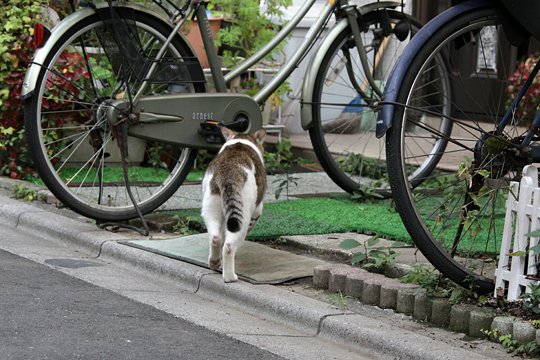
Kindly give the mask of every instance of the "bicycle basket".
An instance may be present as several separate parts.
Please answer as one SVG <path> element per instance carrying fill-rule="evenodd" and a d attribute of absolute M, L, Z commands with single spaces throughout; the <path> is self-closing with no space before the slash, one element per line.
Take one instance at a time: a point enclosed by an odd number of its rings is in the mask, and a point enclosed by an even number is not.
<path fill-rule="evenodd" d="M 97 29 L 96 33 L 102 48 L 108 58 L 114 72 L 122 79 L 136 79 L 140 81 L 147 81 L 153 83 L 176 83 L 180 82 L 187 83 L 204 82 L 205 80 L 196 57 L 181 57 L 166 55 L 162 59 L 156 60 L 159 49 L 153 46 L 157 41 L 153 37 L 141 39 L 133 14 L 134 10 L 126 7 L 122 7 L 122 15 L 115 6 L 109 6 L 108 11 L 99 11 L 100 16 L 105 26 Z M 153 63 L 157 64 L 150 77 L 146 76 Z"/>

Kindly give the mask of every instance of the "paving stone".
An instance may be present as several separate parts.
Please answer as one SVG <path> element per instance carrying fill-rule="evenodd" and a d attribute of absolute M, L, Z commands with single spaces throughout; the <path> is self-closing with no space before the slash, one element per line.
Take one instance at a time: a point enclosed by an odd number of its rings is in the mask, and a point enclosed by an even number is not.
<path fill-rule="evenodd" d="M 453 305 L 451 308 L 448 328 L 453 331 L 467 334 L 469 331 L 470 318 L 470 314 L 473 308 L 467 305 Z"/>
<path fill-rule="evenodd" d="M 418 321 L 422 321 L 423 322 L 428 320 L 428 315 L 431 311 L 431 301 L 427 295 L 427 289 L 416 289 L 415 294 L 413 312 L 413 318 Z"/>
<path fill-rule="evenodd" d="M 345 285 L 345 295 L 348 296 L 361 299 L 362 297 L 362 292 L 365 279 L 371 275 L 368 271 L 359 268 L 355 268 L 347 277 Z"/>
<path fill-rule="evenodd" d="M 412 315 L 414 311 L 415 295 L 416 289 L 407 288 L 403 288 L 398 290 L 396 307 L 396 311 L 408 315 Z"/>
<path fill-rule="evenodd" d="M 411 284 L 406 284 L 402 283 L 397 280 L 393 279 L 385 279 L 387 280 L 381 284 L 380 302 L 378 306 L 384 309 L 390 308 L 391 309 L 397 309 L 397 301 L 398 291 L 401 289 L 414 289 L 418 287 Z"/>
<path fill-rule="evenodd" d="M 346 267 L 335 267 L 330 269 L 330 272 L 328 284 L 328 290 L 331 292 L 344 292 L 345 290 L 347 276 L 352 272 L 352 268 L 348 266 Z"/>
<path fill-rule="evenodd" d="M 380 291 L 380 299 L 379 306 L 383 309 L 396 309 L 397 305 L 397 301 L 398 287 L 393 284 L 382 284 Z"/>
<path fill-rule="evenodd" d="M 329 280 L 331 264 L 324 264 L 314 267 L 314 271 L 312 280 L 314 288 L 318 288 L 327 289 Z"/>
<path fill-rule="evenodd" d="M 513 331 L 513 325 L 516 320 L 516 318 L 512 316 L 496 316 L 493 320 L 491 326 L 491 331 L 497 329 L 497 336 L 512 335 Z M 493 334 L 489 337 L 493 341 L 498 341 Z"/>
<path fill-rule="evenodd" d="M 470 314 L 469 331 L 470 336 L 483 338 L 487 336 L 484 331 L 491 329 L 491 326 L 496 314 L 491 310 L 483 308 L 477 308 L 472 310 Z"/>
<path fill-rule="evenodd" d="M 381 285 L 385 279 L 383 275 L 373 274 L 364 280 L 362 291 L 362 303 L 369 305 L 379 305 L 380 301 L 380 295 Z"/>
<path fill-rule="evenodd" d="M 536 330 L 532 324 L 526 321 L 520 320 L 516 320 L 513 324 L 513 330 L 512 335 L 513 339 L 521 343 L 521 344 L 525 344 L 536 340 Z"/>
<path fill-rule="evenodd" d="M 323 264 L 315 267 L 312 282 L 313 280 L 313 286 L 317 288 L 326 289 L 329 287 L 330 271 L 332 269 L 342 268 L 346 267 L 351 268 L 347 265 L 343 264 Z"/>
<path fill-rule="evenodd" d="M 451 306 L 449 302 L 445 299 L 432 299 L 431 316 L 431 323 L 435 326 L 447 328 L 448 327 L 450 318 Z"/>

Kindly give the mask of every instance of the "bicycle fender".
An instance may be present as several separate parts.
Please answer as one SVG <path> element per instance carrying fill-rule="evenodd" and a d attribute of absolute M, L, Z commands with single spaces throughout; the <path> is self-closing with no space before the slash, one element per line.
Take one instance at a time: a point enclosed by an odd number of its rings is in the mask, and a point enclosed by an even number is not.
<path fill-rule="evenodd" d="M 32 96 L 35 89 L 38 76 L 43 67 L 43 64 L 47 56 L 56 42 L 71 28 L 73 24 L 95 14 L 94 10 L 90 8 L 82 8 L 71 14 L 54 26 L 49 37 L 43 46 L 36 51 L 32 61 L 26 73 L 21 92 L 21 99 L 24 100 Z M 157 13 L 143 6 L 133 3 L 125 3 L 120 6 L 143 12 L 160 20 L 172 28 L 172 24 L 169 20 Z M 191 52 L 194 57 L 195 53 L 183 34 L 179 33 Z M 108 6 L 108 3 L 104 2 L 96 5 L 97 10 Z"/>
<path fill-rule="evenodd" d="M 335 38 L 349 25 L 346 19 L 343 19 L 332 27 L 325 37 L 315 53 L 312 57 L 305 73 L 302 89 L 301 104 L 301 125 L 304 130 L 309 129 L 312 125 L 313 120 L 312 113 L 313 92 L 318 71 L 325 55 L 328 51 Z"/>
<path fill-rule="evenodd" d="M 494 6 L 490 0 L 472 0 L 461 3 L 446 10 L 431 20 L 419 30 L 407 45 L 394 66 L 391 72 L 385 87 L 383 95 L 383 104 L 380 111 L 376 127 L 376 137 L 381 139 L 392 125 L 392 120 L 395 109 L 395 104 L 404 77 L 407 72 L 409 66 L 417 54 L 424 45 L 431 37 L 451 20 L 464 14 L 469 11 L 485 7 Z"/>
<path fill-rule="evenodd" d="M 323 59 L 329 48 L 335 39 L 348 25 L 347 19 L 342 19 L 333 26 L 325 36 L 317 50 L 316 54 L 312 56 L 307 68 L 302 86 L 301 107 L 301 125 L 304 130 L 306 130 L 310 128 L 312 124 L 312 107 L 313 91 L 317 74 L 320 68 Z M 401 1 L 381 1 L 379 2 L 374 2 L 360 7 L 359 10 L 362 15 L 384 8 L 395 8 L 401 5 Z"/>

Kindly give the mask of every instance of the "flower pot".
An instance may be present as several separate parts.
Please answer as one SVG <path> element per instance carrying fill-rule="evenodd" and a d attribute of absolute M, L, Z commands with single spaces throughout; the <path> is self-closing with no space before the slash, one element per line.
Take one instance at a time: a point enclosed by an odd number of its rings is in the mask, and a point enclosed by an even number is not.
<path fill-rule="evenodd" d="M 208 68 L 209 64 L 207 56 L 205 51 L 204 46 L 201 35 L 200 30 L 196 21 L 186 23 L 183 27 L 182 31 L 186 36 L 188 40 L 195 52 L 203 68 Z M 213 38 L 215 39 L 217 33 L 221 27 L 222 21 L 223 23 L 223 18 L 209 18 L 210 27 Z"/>

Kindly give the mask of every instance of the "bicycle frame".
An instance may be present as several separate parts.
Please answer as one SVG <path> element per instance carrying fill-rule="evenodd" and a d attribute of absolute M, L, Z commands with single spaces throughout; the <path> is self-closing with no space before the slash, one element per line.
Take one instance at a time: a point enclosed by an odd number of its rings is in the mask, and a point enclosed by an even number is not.
<path fill-rule="evenodd" d="M 204 7 L 199 0 L 192 0 L 185 14 L 172 23 L 151 10 L 137 4 L 129 3 L 121 5 L 147 13 L 168 23 L 171 27 L 171 33 L 164 41 L 145 77 L 149 79 L 166 49 L 190 14 L 196 14 L 210 64 L 210 69 L 218 93 L 179 94 L 160 96 L 143 96 L 143 89 L 149 82 L 145 81 L 131 100 L 135 111 L 139 113 L 139 120 L 145 127 L 130 127 L 130 135 L 146 139 L 174 143 L 189 147 L 203 149 L 216 148 L 219 144 L 209 144 L 201 137 L 196 135 L 201 122 L 208 120 L 220 121 L 225 124 L 234 123 L 237 118 L 247 118 L 249 125 L 244 131 L 249 132 L 262 128 L 261 106 L 266 100 L 295 69 L 317 39 L 334 12 L 338 17 L 336 24 L 329 30 L 321 44 L 320 50 L 311 59 L 304 79 L 303 90 L 302 113 L 302 128 L 309 128 L 311 121 L 311 96 L 316 73 L 327 48 L 342 30 L 350 26 L 359 49 L 363 49 L 362 39 L 357 21 L 358 13 L 356 6 L 349 4 L 348 0 L 329 1 L 324 7 L 319 17 L 296 52 L 290 58 L 284 67 L 280 69 L 273 79 L 252 98 L 246 95 L 227 93 L 226 84 L 247 70 L 264 57 L 292 31 L 314 4 L 315 0 L 307 1 L 289 23 L 279 32 L 275 38 L 255 54 L 224 75 L 221 68 L 213 41 L 210 36 L 209 24 Z M 43 47 L 36 52 L 33 63 L 27 72 L 22 91 L 22 99 L 32 96 L 38 76 L 46 57 L 50 53 L 52 45 L 69 30 L 70 24 L 93 15 L 96 10 L 84 7 L 66 18 L 53 29 L 50 37 Z M 366 5 L 358 9 L 361 15 L 377 9 L 396 7 L 400 5 L 402 1 L 381 1 Z M 110 119 L 118 118 L 118 114 L 128 107 L 125 100 L 110 101 L 108 113 Z M 379 89 L 371 75 L 368 65 L 364 64 L 365 73 L 374 88 Z M 108 6 L 107 2 L 97 5 L 98 9 Z M 361 60 L 367 56 L 359 51 Z M 182 121 L 188 118 L 195 121 Z"/>
<path fill-rule="evenodd" d="M 196 17 L 205 49 L 209 62 L 210 69 L 217 92 L 227 92 L 226 84 L 247 71 L 251 67 L 257 63 L 277 47 L 295 28 L 313 6 L 317 0 L 307 0 L 294 16 L 272 40 L 257 52 L 239 64 L 224 76 L 211 34 L 210 27 L 205 8 L 199 0 L 192 0 L 187 13 L 193 12 Z M 318 37 L 333 13 L 339 8 L 346 13 L 359 49 L 363 49 L 360 31 L 355 21 L 357 14 L 350 10 L 356 6 L 349 4 L 349 0 L 341 0 L 337 1 L 327 1 L 317 20 L 311 27 L 303 42 L 287 62 L 276 74 L 253 98 L 257 104 L 262 105 L 268 99 L 296 68 L 300 62 L 305 56 Z M 365 53 L 359 51 L 361 60 L 365 68 L 369 68 Z M 367 73 L 368 80 L 373 87 L 379 89 L 368 70 Z M 179 29 L 187 18 L 187 16 L 175 25 L 175 30 Z M 378 6 L 397 5 L 390 2 L 378 3 Z M 152 68 L 147 76 L 151 77 Z M 159 60 L 161 53 L 154 60 Z M 379 91 L 379 95 L 383 94 Z"/>

